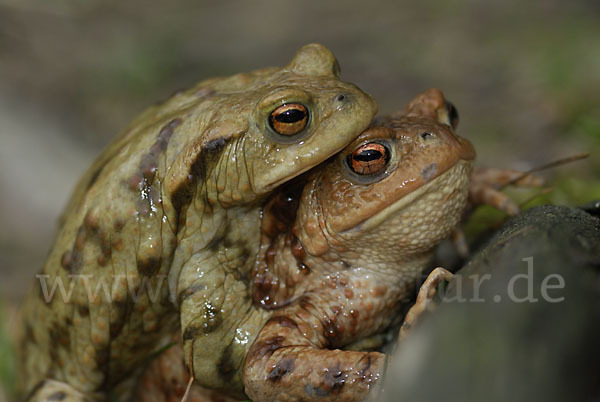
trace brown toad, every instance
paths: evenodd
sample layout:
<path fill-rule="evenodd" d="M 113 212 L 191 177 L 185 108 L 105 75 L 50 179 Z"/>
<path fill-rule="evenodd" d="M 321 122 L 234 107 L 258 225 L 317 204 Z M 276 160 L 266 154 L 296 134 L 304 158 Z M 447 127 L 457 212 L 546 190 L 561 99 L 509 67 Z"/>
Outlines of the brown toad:
<path fill-rule="evenodd" d="M 474 151 L 469 142 L 455 135 L 453 129 L 457 122 L 455 111 L 438 90 L 430 90 L 411 101 L 404 115 L 378 120 L 335 158 L 311 173 L 295 206 L 295 187 L 289 186 L 275 195 L 264 208 L 261 245 L 252 275 L 254 304 L 270 312 L 270 317 L 254 342 L 245 360 L 243 380 L 247 395 L 254 401 L 287 400 L 363 400 L 383 373 L 385 355 L 380 353 L 340 350 L 352 343 L 384 331 L 397 317 L 398 309 L 409 300 L 422 273 L 431 259 L 434 247 L 456 227 L 467 202 L 469 178 Z M 173 347 L 154 362 L 140 382 L 139 399 L 150 401 L 176 400 L 182 396 L 187 380 L 180 347 Z M 210 400 L 215 395 L 193 387 L 190 401 Z"/>
<path fill-rule="evenodd" d="M 376 103 L 359 89 L 338 79 L 338 65 L 333 55 L 321 45 L 304 46 L 285 68 L 272 68 L 205 81 L 157 106 L 148 109 L 101 155 L 80 182 L 65 212 L 56 238 L 36 285 L 28 295 L 23 311 L 21 378 L 30 400 L 82 400 L 105 399 L 114 394 L 127 398 L 134 374 L 153 350 L 181 325 L 188 362 L 200 384 L 242 395 L 241 369 L 250 345 L 270 313 L 253 305 L 249 277 L 260 236 L 260 206 L 275 188 L 340 151 L 368 126 L 376 111 Z"/>

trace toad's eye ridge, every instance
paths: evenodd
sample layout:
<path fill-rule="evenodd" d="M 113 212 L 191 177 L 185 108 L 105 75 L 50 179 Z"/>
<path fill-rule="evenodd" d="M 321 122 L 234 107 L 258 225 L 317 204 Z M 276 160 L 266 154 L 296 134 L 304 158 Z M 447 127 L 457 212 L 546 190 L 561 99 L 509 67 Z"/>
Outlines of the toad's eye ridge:
<path fill-rule="evenodd" d="M 360 147 L 348 156 L 347 162 L 351 170 L 355 173 L 361 175 L 371 175 L 379 173 L 385 169 L 390 159 L 390 153 L 387 147 L 379 143 L 368 143 Z"/>
<path fill-rule="evenodd" d="M 272 129 L 279 134 L 288 136 L 298 134 L 307 127 L 309 114 L 307 109 L 304 105 L 297 103 L 292 103 L 288 104 L 285 104 L 275 109 L 269 116 L 269 124 Z"/>

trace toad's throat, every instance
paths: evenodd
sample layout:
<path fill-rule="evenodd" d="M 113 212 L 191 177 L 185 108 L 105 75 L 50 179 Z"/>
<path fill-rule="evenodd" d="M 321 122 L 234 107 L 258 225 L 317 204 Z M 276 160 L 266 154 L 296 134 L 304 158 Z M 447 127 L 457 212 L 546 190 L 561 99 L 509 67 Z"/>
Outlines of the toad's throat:
<path fill-rule="evenodd" d="M 470 173 L 472 161 L 460 160 L 449 169 L 432 180 L 428 182 L 394 202 L 377 213 L 350 230 L 351 231 L 357 230 L 366 231 L 370 230 L 380 225 L 387 219 L 400 211 L 410 207 L 413 203 L 418 202 L 422 196 L 429 193 L 440 192 L 440 199 L 448 196 L 455 191 L 466 190 Z M 440 206 L 443 206 L 443 201 L 440 201 Z"/>

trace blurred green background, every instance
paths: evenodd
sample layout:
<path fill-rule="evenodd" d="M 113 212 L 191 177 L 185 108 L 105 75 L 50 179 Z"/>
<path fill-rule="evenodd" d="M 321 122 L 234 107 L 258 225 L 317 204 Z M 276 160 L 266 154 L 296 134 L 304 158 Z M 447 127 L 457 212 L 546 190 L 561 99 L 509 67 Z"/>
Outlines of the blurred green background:
<path fill-rule="evenodd" d="M 18 302 L 41 266 L 52 239 L 56 219 L 77 178 L 100 151 L 144 107 L 202 79 L 286 63 L 298 47 L 309 42 L 322 42 L 336 54 L 342 67 L 342 78 L 355 83 L 378 99 L 381 113 L 397 110 L 418 93 L 430 87 L 439 87 L 457 107 L 461 116 L 459 133 L 474 142 L 480 166 L 526 169 L 578 152 L 590 152 L 589 159 L 543 173 L 555 190 L 540 201 L 574 205 L 600 196 L 600 3 L 596 0 L 558 1 L 476 0 L 398 1 L 181 1 L 161 2 L 98 0 L 0 0 L 0 221 L 0 317 L 0 400 L 6 399 L 14 381 L 14 363 L 10 339 L 15 329 Z"/>

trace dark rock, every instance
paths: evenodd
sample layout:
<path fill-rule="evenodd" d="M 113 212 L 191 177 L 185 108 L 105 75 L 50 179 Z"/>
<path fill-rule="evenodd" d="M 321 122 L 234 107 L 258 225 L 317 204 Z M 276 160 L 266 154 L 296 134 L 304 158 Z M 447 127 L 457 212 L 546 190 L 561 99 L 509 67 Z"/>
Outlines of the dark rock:
<path fill-rule="evenodd" d="M 438 401 L 600 401 L 600 237 L 600 220 L 583 209 L 551 206 L 532 208 L 505 224 L 483 249 L 458 273 L 448 287 L 440 306 L 416 328 L 397 350 L 387 375 L 383 400 Z"/>

